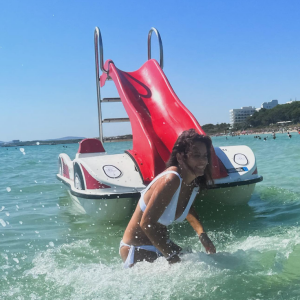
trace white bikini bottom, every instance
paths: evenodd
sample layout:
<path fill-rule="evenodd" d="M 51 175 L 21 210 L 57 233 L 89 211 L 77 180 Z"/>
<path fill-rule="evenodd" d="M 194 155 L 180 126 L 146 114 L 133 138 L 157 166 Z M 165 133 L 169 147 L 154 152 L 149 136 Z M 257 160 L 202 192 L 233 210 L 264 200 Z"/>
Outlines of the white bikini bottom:
<path fill-rule="evenodd" d="M 121 247 L 126 246 L 130 247 L 130 249 L 127 257 L 125 262 L 124 263 L 124 268 L 128 268 L 132 265 L 134 264 L 134 257 L 135 249 L 140 249 L 149 251 L 154 252 L 159 256 L 163 256 L 163 255 L 155 246 L 151 245 L 143 245 L 139 246 L 129 245 L 125 243 L 121 240 L 119 250 L 119 254 L 120 252 Z"/>

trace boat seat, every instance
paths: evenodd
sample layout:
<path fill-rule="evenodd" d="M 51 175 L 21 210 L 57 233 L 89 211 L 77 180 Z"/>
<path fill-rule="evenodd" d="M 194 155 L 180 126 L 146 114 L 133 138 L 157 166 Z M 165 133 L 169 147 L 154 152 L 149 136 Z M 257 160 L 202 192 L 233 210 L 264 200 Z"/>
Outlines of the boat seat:
<path fill-rule="evenodd" d="M 79 144 L 79 148 L 77 153 L 84 154 L 90 153 L 94 153 L 105 152 L 105 150 L 100 140 L 93 138 L 89 138 L 82 140 Z"/>

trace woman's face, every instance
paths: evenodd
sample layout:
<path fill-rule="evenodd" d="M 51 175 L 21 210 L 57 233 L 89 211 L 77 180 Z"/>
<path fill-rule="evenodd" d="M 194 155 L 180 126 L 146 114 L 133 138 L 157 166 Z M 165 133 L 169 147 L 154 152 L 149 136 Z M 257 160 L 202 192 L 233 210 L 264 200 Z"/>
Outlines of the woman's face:
<path fill-rule="evenodd" d="M 202 142 L 199 141 L 194 143 L 190 150 L 187 154 L 187 158 L 185 162 L 189 167 L 190 171 L 197 177 L 199 176 L 203 176 L 204 174 L 205 169 L 208 163 L 208 156 L 206 145 Z"/>

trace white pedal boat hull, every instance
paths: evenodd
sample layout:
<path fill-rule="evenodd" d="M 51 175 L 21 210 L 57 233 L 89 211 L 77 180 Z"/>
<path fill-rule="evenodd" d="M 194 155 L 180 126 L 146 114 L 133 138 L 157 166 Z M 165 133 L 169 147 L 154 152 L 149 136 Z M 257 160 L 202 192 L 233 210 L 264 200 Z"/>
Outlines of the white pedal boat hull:
<path fill-rule="evenodd" d="M 135 163 L 127 153 L 110 155 L 105 153 L 77 154 L 73 161 L 65 154 L 60 154 L 59 159 L 59 172 L 56 177 L 65 184 L 69 193 L 75 204 L 80 206 L 82 212 L 95 217 L 103 221 L 112 222 L 116 222 L 128 219 L 132 214 L 135 208 L 141 192 L 146 186 L 143 182 Z M 200 192 L 195 201 L 195 207 L 199 206 L 200 202 L 207 202 L 224 205 L 244 205 L 249 201 L 254 190 L 256 183 L 262 181 L 263 178 L 257 174 L 257 170 L 255 157 L 251 149 L 246 146 L 229 146 L 227 147 L 214 147 L 216 154 L 227 170 L 228 176 L 223 178 L 214 180 L 215 184 L 208 189 Z M 98 184 L 97 188 L 92 185 Z"/>

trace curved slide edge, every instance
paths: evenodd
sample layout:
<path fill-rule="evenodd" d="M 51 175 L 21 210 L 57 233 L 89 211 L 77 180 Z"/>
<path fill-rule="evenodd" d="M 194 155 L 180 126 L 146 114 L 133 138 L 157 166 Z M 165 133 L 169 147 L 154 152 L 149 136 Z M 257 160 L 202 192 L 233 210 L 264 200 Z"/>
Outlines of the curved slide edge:
<path fill-rule="evenodd" d="M 165 169 L 165 164 L 169 158 L 173 147 L 179 135 L 185 130 L 193 128 L 199 133 L 205 135 L 205 133 L 196 119 L 188 109 L 183 104 L 176 95 L 169 82 L 156 60 L 152 59 L 146 62 L 141 68 L 133 72 L 125 72 L 118 69 L 111 60 L 107 60 L 104 67 L 110 71 L 108 75 L 114 82 L 131 123 L 133 136 L 133 149 L 129 151 L 131 155 L 139 167 L 145 184 L 149 183 L 153 178 Z M 212 146 L 213 179 L 222 178 L 228 175 L 225 168 L 216 155 Z M 107 74 L 103 73 L 100 78 L 100 83 L 103 87 L 107 78 Z"/>

